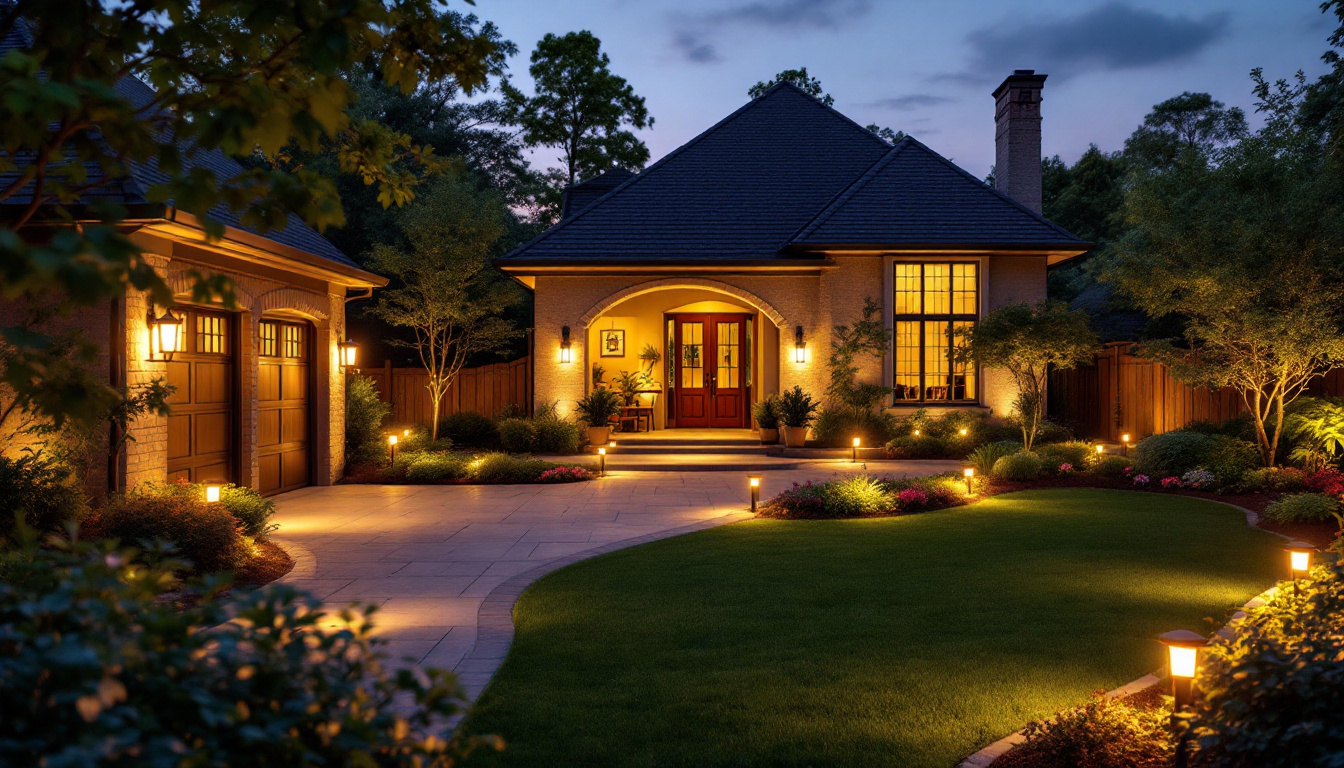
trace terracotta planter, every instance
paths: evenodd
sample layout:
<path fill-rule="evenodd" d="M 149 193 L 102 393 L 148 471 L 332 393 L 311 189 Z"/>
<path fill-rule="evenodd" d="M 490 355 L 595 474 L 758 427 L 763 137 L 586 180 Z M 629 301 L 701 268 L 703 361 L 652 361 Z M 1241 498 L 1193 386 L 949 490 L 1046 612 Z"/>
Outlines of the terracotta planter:
<path fill-rule="evenodd" d="M 785 443 L 786 447 L 795 448 L 799 448 L 804 447 L 806 439 L 807 427 L 797 427 L 785 426 L 783 429 Z"/>
<path fill-rule="evenodd" d="M 759 430 L 760 440 L 761 444 L 774 444 L 778 442 L 779 438 L 779 429 L 768 429 L 762 428 Z"/>
<path fill-rule="evenodd" d="M 611 430 L 611 426 L 604 426 L 600 427 L 587 427 L 587 436 L 589 444 L 595 446 L 600 446 L 605 445 L 608 441 Z"/>

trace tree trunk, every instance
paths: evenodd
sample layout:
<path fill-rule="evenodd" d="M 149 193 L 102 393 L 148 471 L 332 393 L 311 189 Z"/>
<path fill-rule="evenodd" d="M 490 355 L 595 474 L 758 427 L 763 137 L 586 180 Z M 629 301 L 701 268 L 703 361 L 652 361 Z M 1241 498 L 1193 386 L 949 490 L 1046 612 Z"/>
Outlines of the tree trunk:
<path fill-rule="evenodd" d="M 437 432 L 439 424 L 439 416 L 442 394 L 431 387 L 430 389 L 432 408 L 431 441 L 438 441 Z"/>

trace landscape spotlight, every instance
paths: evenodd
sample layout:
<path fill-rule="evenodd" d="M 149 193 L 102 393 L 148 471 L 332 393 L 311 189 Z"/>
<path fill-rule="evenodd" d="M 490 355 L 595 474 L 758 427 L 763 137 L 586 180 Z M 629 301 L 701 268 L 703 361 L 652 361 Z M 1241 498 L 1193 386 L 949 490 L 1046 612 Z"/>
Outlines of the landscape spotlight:
<path fill-rule="evenodd" d="M 1123 451 L 1123 455 L 1128 456 L 1128 449 L 1131 438 L 1129 433 L 1123 433 L 1121 436 L 1122 447 Z"/>
<path fill-rule="evenodd" d="M 1306 575 L 1310 569 L 1311 553 L 1317 550 L 1312 544 L 1301 541 L 1291 541 L 1283 548 L 1289 553 L 1290 563 L 1290 571 L 1294 586 L 1294 592 L 1298 591 L 1297 580 L 1299 573 Z"/>
<path fill-rule="evenodd" d="M 964 436 L 963 437 L 968 435 L 968 429 L 964 427 L 959 430 L 959 432 L 960 436 Z"/>
<path fill-rule="evenodd" d="M 394 462 L 395 458 L 396 447 L 398 443 L 398 437 L 395 435 L 389 435 L 388 440 L 390 455 L 390 460 Z"/>
<path fill-rule="evenodd" d="M 860 437 L 854 437 L 852 440 L 852 461 L 857 463 L 857 451 L 860 446 L 861 442 Z"/>
<path fill-rule="evenodd" d="M 919 430 L 918 428 L 913 431 L 913 435 L 916 437 L 919 437 L 921 433 L 920 428 Z"/>
<path fill-rule="evenodd" d="M 968 465 L 963 467 L 963 475 L 966 481 L 967 495 L 974 495 L 973 487 L 975 472 L 975 467 Z"/>
<path fill-rule="evenodd" d="M 1098 456 L 1103 455 L 1105 450 L 1103 445 L 1100 443 L 1096 443 L 1095 450 Z"/>
<path fill-rule="evenodd" d="M 757 510 L 757 504 L 759 499 L 761 479 L 760 476 L 753 475 L 748 477 L 750 494 L 750 508 L 752 513 L 755 514 Z"/>
<path fill-rule="evenodd" d="M 222 488 L 220 485 L 213 484 L 205 486 L 205 495 L 207 503 L 218 503 L 221 498 L 221 492 Z"/>
<path fill-rule="evenodd" d="M 1204 637 L 1188 630 L 1175 630 L 1162 635 L 1158 638 L 1169 650 L 1169 667 L 1172 684 L 1172 693 L 1175 700 L 1171 721 L 1173 728 L 1178 728 L 1182 710 L 1192 701 L 1193 687 L 1193 679 L 1197 671 L 1199 652 L 1208 644 Z M 1188 762 L 1186 742 L 1184 732 L 1177 730 L 1181 735 L 1177 744 L 1175 765 L 1179 768 L 1184 768 Z"/>

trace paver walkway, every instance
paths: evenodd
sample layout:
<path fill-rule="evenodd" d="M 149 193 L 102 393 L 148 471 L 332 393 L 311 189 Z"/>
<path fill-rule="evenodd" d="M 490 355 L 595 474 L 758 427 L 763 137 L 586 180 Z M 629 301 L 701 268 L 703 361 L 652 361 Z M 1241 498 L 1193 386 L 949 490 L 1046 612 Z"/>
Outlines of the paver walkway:
<path fill-rule="evenodd" d="M 388 641 L 389 657 L 400 662 L 455 670 L 473 701 L 502 661 L 511 639 L 511 607 L 525 585 L 547 571 L 595 554 L 700 527 L 729 523 L 749 517 L 746 478 L 735 473 L 621 472 L 592 482 L 556 485 L 433 486 L 346 485 L 304 489 L 279 496 L 276 539 L 296 557 L 296 568 L 283 581 L 311 591 L 333 609 L 354 602 L 381 606 L 374 618 L 377 633 Z M 857 464 L 830 462 L 809 465 L 803 469 L 763 473 L 763 500 L 802 480 L 819 481 L 865 471 Z M 896 477 L 946 471 L 959 465 L 953 462 L 872 462 L 866 472 Z"/>

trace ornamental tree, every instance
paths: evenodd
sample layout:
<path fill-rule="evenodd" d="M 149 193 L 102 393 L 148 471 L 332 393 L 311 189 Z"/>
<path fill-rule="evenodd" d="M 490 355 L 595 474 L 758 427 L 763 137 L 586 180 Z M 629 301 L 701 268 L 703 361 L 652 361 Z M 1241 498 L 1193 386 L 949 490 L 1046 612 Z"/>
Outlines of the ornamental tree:
<path fill-rule="evenodd" d="M 1044 415 L 1047 380 L 1050 367 L 1066 370 L 1091 361 L 1098 346 L 1098 337 L 1090 328 L 1085 313 L 1069 309 L 1063 302 L 1043 301 L 1033 306 L 1026 303 L 1013 303 L 992 311 L 964 333 L 965 343 L 957 348 L 956 361 L 1009 371 L 1016 387 L 1015 408 L 1020 419 L 1025 450 L 1031 450 Z"/>

